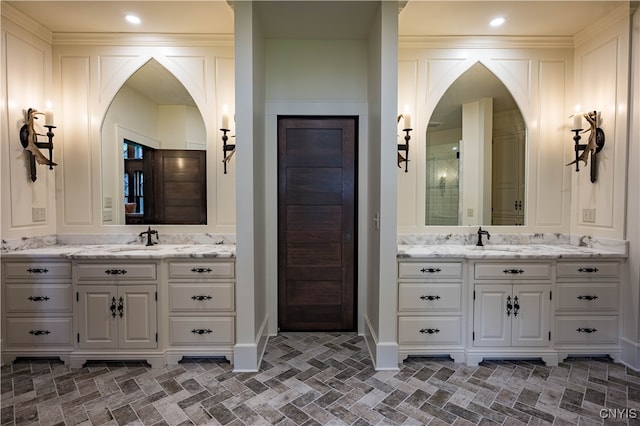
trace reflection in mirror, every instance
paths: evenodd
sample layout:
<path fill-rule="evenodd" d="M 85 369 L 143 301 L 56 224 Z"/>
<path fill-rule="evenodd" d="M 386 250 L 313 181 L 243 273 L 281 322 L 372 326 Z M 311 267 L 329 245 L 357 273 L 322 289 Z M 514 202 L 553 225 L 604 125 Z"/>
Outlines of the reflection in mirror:
<path fill-rule="evenodd" d="M 119 90 L 108 109 L 103 123 L 101 152 L 103 201 L 103 224 L 206 224 L 206 132 L 202 115 L 185 87 L 165 68 L 152 58 L 133 74 Z"/>
<path fill-rule="evenodd" d="M 482 64 L 476 63 L 458 78 L 447 90 L 434 110 L 428 125 L 426 137 L 426 194 L 425 224 L 446 226 L 453 225 L 524 225 L 526 130 L 524 119 L 514 99 L 504 84 Z"/>

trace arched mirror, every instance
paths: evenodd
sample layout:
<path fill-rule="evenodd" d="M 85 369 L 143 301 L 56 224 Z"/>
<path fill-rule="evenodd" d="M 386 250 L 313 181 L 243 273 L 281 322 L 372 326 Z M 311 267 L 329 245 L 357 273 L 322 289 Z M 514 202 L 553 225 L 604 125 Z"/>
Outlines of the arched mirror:
<path fill-rule="evenodd" d="M 482 64 L 476 63 L 458 78 L 447 90 L 435 108 L 428 125 L 426 137 L 426 175 L 425 224 L 442 226 L 459 225 L 524 225 L 526 130 L 525 121 L 514 99 L 504 84 Z"/>
<path fill-rule="evenodd" d="M 103 224 L 206 224 L 207 219 L 206 180 L 206 132 L 202 116 L 194 101 L 184 86 L 165 68 L 157 60 L 151 59 L 134 73 L 119 90 L 109 107 L 103 123 L 101 158 L 102 164 L 103 212 Z"/>

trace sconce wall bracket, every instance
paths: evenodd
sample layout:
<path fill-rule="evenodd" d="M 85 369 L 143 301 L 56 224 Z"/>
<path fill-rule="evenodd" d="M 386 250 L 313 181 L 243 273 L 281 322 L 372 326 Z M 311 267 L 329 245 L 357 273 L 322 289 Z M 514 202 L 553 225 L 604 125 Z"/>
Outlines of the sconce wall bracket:
<path fill-rule="evenodd" d="M 58 165 L 53 160 L 53 139 L 54 135 L 53 130 L 56 126 L 48 124 L 43 125 L 47 128 L 47 133 L 43 135 L 36 133 L 34 122 L 36 115 L 44 115 L 35 109 L 29 108 L 27 115 L 27 122 L 21 127 L 19 135 L 21 144 L 25 150 L 28 156 L 30 167 L 30 174 L 31 180 L 35 182 L 37 178 L 36 171 L 36 163 L 41 164 L 48 165 L 50 170 L 53 170 L 53 166 Z M 40 149 L 47 149 L 49 153 L 49 158 L 46 158 L 40 151 Z M 38 136 L 47 136 L 47 142 L 41 142 L 37 140 Z"/>
<path fill-rule="evenodd" d="M 224 170 L 224 174 L 227 174 L 227 164 L 231 159 L 235 152 L 236 144 L 228 144 L 227 142 L 229 138 L 226 133 L 230 131 L 229 129 L 222 128 L 220 129 L 223 133 L 222 139 L 223 143 L 223 158 Z"/>
<path fill-rule="evenodd" d="M 401 167 L 401 163 L 404 162 L 405 164 L 405 173 L 408 172 L 409 152 L 409 143 L 411 138 L 410 133 L 413 129 L 409 128 L 403 129 L 405 133 L 404 139 L 406 143 L 402 144 L 398 144 L 398 156 L 397 160 L 399 169 Z M 404 151 L 404 155 L 401 154 L 401 151 Z"/>
<path fill-rule="evenodd" d="M 574 133 L 573 137 L 575 156 L 575 160 L 566 165 L 576 164 L 575 170 L 579 173 L 579 161 L 584 162 L 586 167 L 590 155 L 591 156 L 590 173 L 590 180 L 593 184 L 597 179 L 597 155 L 603 148 L 605 144 L 605 133 L 598 125 L 598 113 L 594 111 L 583 115 L 590 124 L 590 128 L 583 132 L 590 132 L 588 143 L 584 144 L 580 143 L 581 138 L 580 133 L 584 130 L 579 128 L 570 130 Z"/>

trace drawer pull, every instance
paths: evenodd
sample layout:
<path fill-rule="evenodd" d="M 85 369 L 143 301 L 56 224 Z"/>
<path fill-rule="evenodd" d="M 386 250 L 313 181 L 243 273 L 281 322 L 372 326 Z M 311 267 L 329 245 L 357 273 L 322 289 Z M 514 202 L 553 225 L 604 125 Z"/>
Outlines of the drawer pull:
<path fill-rule="evenodd" d="M 36 302 L 39 301 L 47 301 L 51 299 L 47 296 L 29 296 L 28 299 L 29 300 Z"/>
<path fill-rule="evenodd" d="M 436 334 L 440 332 L 440 330 L 438 329 L 426 328 L 428 329 L 420 329 L 419 332 L 423 334 Z"/>
<path fill-rule="evenodd" d="M 49 270 L 45 268 L 29 268 L 28 267 L 27 272 L 37 274 L 37 273 L 41 273 L 46 274 Z"/>
<path fill-rule="evenodd" d="M 437 273 L 441 272 L 441 269 L 439 268 L 422 268 L 420 271 L 423 273 Z"/>
<path fill-rule="evenodd" d="M 207 300 L 211 300 L 212 298 L 212 296 L 206 295 L 195 295 L 190 298 L 193 300 L 202 301 Z"/>
<path fill-rule="evenodd" d="M 594 333 L 598 330 L 594 328 L 590 328 L 586 327 L 588 328 L 578 328 L 577 331 L 581 333 L 585 333 L 589 334 Z"/>
<path fill-rule="evenodd" d="M 127 273 L 128 272 L 124 269 L 107 269 L 109 270 L 105 270 L 105 274 L 112 275 L 123 275 Z"/>
<path fill-rule="evenodd" d="M 49 330 L 31 330 L 30 329 L 29 334 L 36 336 L 47 335 L 51 333 Z"/>
<path fill-rule="evenodd" d="M 120 318 L 122 318 L 124 313 L 124 303 L 123 297 L 120 297 L 118 301 L 118 305 L 117 309 L 119 313 Z"/>
<path fill-rule="evenodd" d="M 503 270 L 503 273 L 508 274 L 523 274 L 524 272 L 524 270 L 520 269 L 507 269 Z"/>
<path fill-rule="evenodd" d="M 208 273 L 213 272 L 213 269 L 206 267 L 208 268 L 201 268 L 203 267 L 197 268 L 195 268 L 195 267 L 191 269 L 192 272 L 197 273 Z"/>
<path fill-rule="evenodd" d="M 591 301 L 599 298 L 598 297 L 597 295 L 581 295 L 576 297 L 578 298 L 576 299 L 583 300 Z"/>
<path fill-rule="evenodd" d="M 510 316 L 513 308 L 511 296 L 507 296 L 507 305 L 506 303 L 507 309 L 507 313 L 506 311 L 507 316 Z"/>
<path fill-rule="evenodd" d="M 430 295 L 424 295 L 419 297 L 421 298 L 419 299 L 432 301 L 436 300 L 439 300 L 441 297 L 437 295 L 434 296 Z"/>
<path fill-rule="evenodd" d="M 517 316 L 520 308 L 519 301 L 517 296 L 515 296 L 514 299 L 514 311 L 513 313 L 514 317 Z"/>
<path fill-rule="evenodd" d="M 116 316 L 116 299 L 114 296 L 112 299 L 110 308 L 112 317 L 115 318 Z"/>
<path fill-rule="evenodd" d="M 595 273 L 599 271 L 598 268 L 594 267 L 588 267 L 584 268 L 580 267 L 582 268 L 578 268 L 578 272 L 591 273 Z"/>
<path fill-rule="evenodd" d="M 193 334 L 197 334 L 201 335 L 205 334 L 209 334 L 213 332 L 211 329 L 194 329 L 191 331 Z"/>

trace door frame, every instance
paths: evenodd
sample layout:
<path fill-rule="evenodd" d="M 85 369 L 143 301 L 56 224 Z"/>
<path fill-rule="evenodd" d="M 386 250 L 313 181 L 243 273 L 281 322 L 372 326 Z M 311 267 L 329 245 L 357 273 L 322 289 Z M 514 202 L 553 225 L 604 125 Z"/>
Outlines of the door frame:
<path fill-rule="evenodd" d="M 275 153 L 276 157 L 275 166 L 275 181 L 276 193 L 275 206 L 276 244 L 277 262 L 275 266 L 275 315 L 276 331 L 280 332 L 279 313 L 279 294 L 280 288 L 279 265 L 280 259 L 279 218 L 280 213 L 279 202 L 279 193 L 278 189 L 279 181 L 279 155 L 280 151 L 279 138 L 279 124 L 281 120 L 288 119 L 321 120 L 325 120 L 338 119 L 342 120 L 349 119 L 353 120 L 354 132 L 353 155 L 354 160 L 353 175 L 353 233 L 352 237 L 353 245 L 352 269 L 353 277 L 353 331 L 359 331 L 360 322 L 359 317 L 360 312 L 359 293 L 360 293 L 358 276 L 359 254 L 359 223 L 358 219 L 359 215 L 359 162 L 360 116 L 357 114 L 346 114 L 342 115 L 330 114 L 277 114 L 275 117 Z"/>

